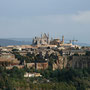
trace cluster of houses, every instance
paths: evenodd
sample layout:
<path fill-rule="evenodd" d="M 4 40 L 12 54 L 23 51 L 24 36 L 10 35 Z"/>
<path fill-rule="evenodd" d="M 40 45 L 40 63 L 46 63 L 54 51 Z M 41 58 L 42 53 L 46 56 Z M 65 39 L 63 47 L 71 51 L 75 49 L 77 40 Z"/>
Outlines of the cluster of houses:
<path fill-rule="evenodd" d="M 53 39 L 49 40 L 49 35 L 43 34 L 45 35 L 41 35 L 41 37 L 35 37 L 33 40 L 33 41 L 32 45 L 20 45 L 22 46 L 15 45 L 17 46 L 11 45 L 13 46 L 0 47 L 0 64 L 1 66 L 5 66 L 7 70 L 8 69 L 12 69 L 15 66 L 19 68 L 24 68 L 26 65 L 28 68 L 32 68 L 32 67 L 39 70 L 41 69 L 45 70 L 43 69 L 47 69 L 49 65 L 48 66 L 48 61 L 50 61 L 46 58 L 44 58 L 46 56 L 47 57 L 47 54 L 50 55 L 53 53 L 57 54 L 56 53 L 58 52 L 59 54 L 58 57 L 61 58 L 69 56 L 78 55 L 77 57 L 78 57 L 77 61 L 74 56 L 73 60 L 72 65 L 69 66 L 76 67 L 76 66 L 79 67 L 79 64 L 76 65 L 77 62 L 78 63 L 79 60 L 80 62 L 79 57 L 80 56 L 84 56 L 82 57 L 86 58 L 85 56 L 87 49 L 88 48 L 81 48 L 81 47 L 77 45 L 73 45 L 70 41 L 70 43 L 64 43 L 64 36 L 62 36 L 62 40 L 58 39 Z M 44 60 L 45 61 L 41 61 L 37 60 L 37 62 L 33 62 L 29 63 L 23 62 L 25 63 L 21 65 L 19 60 L 17 59 L 13 53 L 14 50 L 14 52 L 18 52 L 21 54 L 19 55 L 26 56 L 27 53 L 32 53 L 30 54 L 34 53 L 35 55 L 40 54 L 42 55 Z M 60 54 L 61 57 L 59 57 Z M 86 67 L 84 64 L 83 67 L 85 66 Z M 76 63 L 74 62 L 76 61 Z M 89 60 L 88 61 L 89 63 Z M 27 74 L 26 75 L 27 77 Z"/>

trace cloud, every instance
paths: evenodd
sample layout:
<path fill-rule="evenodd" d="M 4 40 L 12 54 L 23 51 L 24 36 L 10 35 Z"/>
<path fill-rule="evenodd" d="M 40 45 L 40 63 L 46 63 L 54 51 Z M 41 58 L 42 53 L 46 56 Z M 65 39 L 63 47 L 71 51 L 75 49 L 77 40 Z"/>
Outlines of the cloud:
<path fill-rule="evenodd" d="M 77 23 L 78 24 L 89 24 L 90 22 L 90 11 L 79 11 L 79 12 L 72 14 L 63 14 L 53 15 L 39 16 L 34 16 L 32 19 L 34 18 L 34 21 L 36 18 L 36 21 L 40 21 L 46 23 L 44 22 L 51 24 L 69 24 L 69 23 L 73 24 Z M 42 24 L 43 24 L 43 23 L 42 22 Z"/>
<path fill-rule="evenodd" d="M 77 13 L 77 14 L 72 16 L 73 21 L 81 23 L 90 23 L 90 11 L 82 11 L 84 12 L 80 11 Z"/>

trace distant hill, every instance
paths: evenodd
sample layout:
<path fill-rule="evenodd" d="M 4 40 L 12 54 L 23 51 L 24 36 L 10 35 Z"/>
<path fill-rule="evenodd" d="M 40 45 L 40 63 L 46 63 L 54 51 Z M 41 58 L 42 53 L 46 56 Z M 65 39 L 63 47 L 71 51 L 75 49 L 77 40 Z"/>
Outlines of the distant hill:
<path fill-rule="evenodd" d="M 0 45 L 2 46 L 15 45 L 31 45 L 32 43 L 32 38 L 10 38 L 6 39 L 0 39 Z M 90 46 L 90 44 L 84 43 L 80 43 L 79 42 L 75 43 L 76 45 L 85 46 Z"/>
<path fill-rule="evenodd" d="M 74 42 L 75 45 L 84 46 L 90 46 L 90 44 L 86 43 L 78 42 Z M 67 39 L 65 39 L 65 43 L 69 43 L 69 40 Z"/>
<path fill-rule="evenodd" d="M 32 38 L 7 38 L 10 40 L 20 41 L 31 42 L 32 42 Z"/>
<path fill-rule="evenodd" d="M 76 45 L 85 46 L 90 46 L 90 44 L 84 43 L 75 43 Z"/>
<path fill-rule="evenodd" d="M 17 40 L 7 39 L 0 39 L 0 45 L 2 46 L 15 45 L 28 45 L 32 44 L 32 40 L 30 41 L 26 41 L 20 40 L 22 41 L 18 40 L 20 41 Z"/>

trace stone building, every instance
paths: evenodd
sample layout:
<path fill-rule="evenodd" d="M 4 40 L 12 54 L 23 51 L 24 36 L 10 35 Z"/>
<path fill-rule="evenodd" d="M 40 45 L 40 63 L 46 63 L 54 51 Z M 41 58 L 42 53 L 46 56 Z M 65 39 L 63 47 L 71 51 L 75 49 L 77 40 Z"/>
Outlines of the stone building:
<path fill-rule="evenodd" d="M 29 63 L 23 64 L 27 66 L 27 68 L 31 68 L 39 70 L 42 70 L 40 69 L 44 70 L 48 68 L 48 62 L 46 61 L 40 61 L 42 62 L 38 61 L 36 62 Z"/>
<path fill-rule="evenodd" d="M 62 50 L 61 49 L 60 54 L 64 56 L 65 55 L 71 56 L 74 55 L 80 55 L 78 56 L 82 55 L 85 55 L 86 53 L 86 51 L 84 50 Z"/>
<path fill-rule="evenodd" d="M 36 63 L 36 69 L 38 70 L 42 70 L 40 69 L 44 70 L 48 68 L 48 62 L 44 61 L 45 62 L 40 62 Z"/>
<path fill-rule="evenodd" d="M 52 39 L 50 42 L 51 45 L 57 45 L 64 44 L 64 36 L 62 36 L 62 40 L 58 39 Z"/>
<path fill-rule="evenodd" d="M 45 33 L 40 35 L 42 36 L 40 37 L 35 37 L 33 40 L 32 44 L 35 45 L 45 45 L 50 43 L 49 36 L 50 35 Z"/>

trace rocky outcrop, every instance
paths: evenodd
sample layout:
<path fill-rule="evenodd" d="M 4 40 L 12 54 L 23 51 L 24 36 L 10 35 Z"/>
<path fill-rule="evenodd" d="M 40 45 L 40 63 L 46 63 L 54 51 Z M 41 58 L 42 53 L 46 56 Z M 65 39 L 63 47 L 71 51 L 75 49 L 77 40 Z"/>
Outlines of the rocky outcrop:
<path fill-rule="evenodd" d="M 60 56 L 58 53 L 58 58 L 57 62 L 53 64 L 53 70 L 58 69 L 62 69 L 67 67 L 67 61 L 68 63 L 67 58 L 66 56 Z"/>

